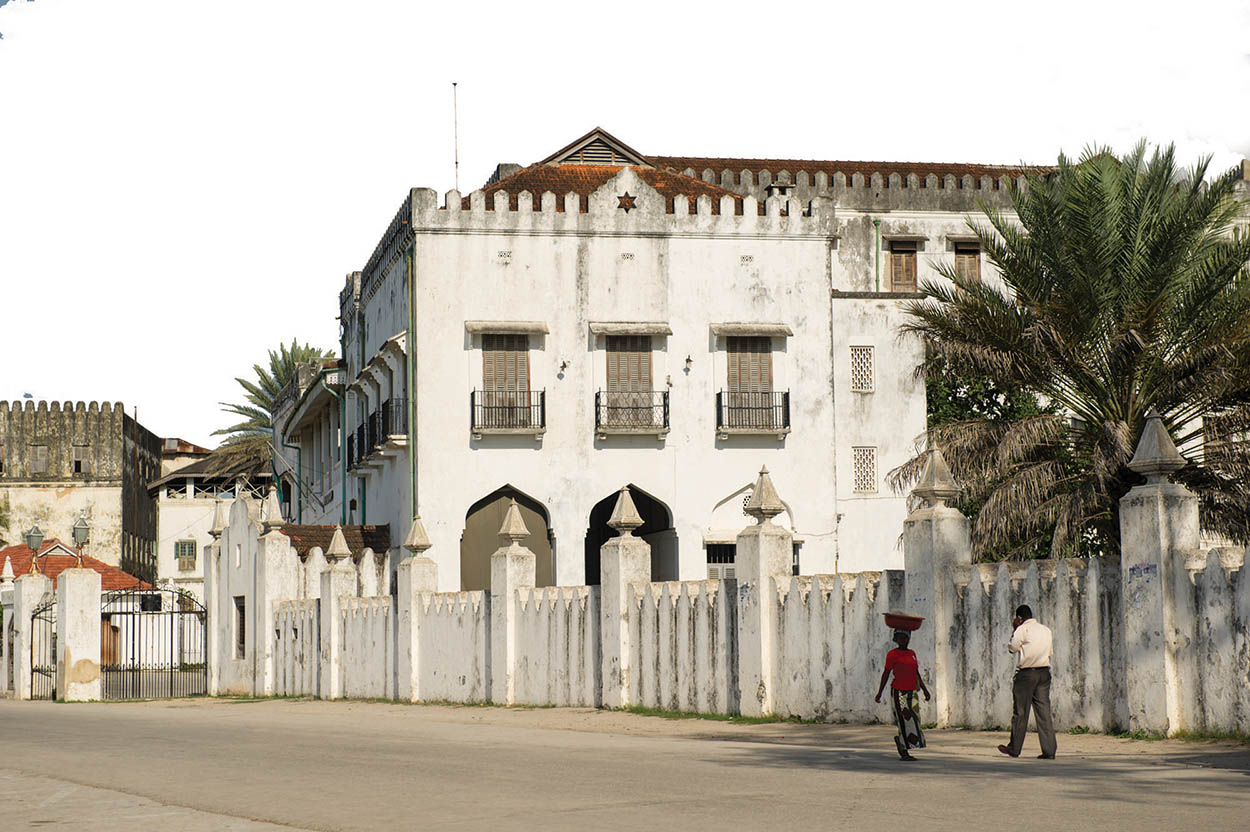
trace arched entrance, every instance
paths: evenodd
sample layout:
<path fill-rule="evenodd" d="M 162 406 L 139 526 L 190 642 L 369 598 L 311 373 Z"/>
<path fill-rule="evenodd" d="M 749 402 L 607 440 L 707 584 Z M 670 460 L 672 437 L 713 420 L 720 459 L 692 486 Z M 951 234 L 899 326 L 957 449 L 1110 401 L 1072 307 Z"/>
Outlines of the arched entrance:
<path fill-rule="evenodd" d="M 460 547 L 461 590 L 489 590 L 491 577 L 491 554 L 500 547 L 499 532 L 511 499 L 516 500 L 524 522 L 530 534 L 522 543 L 536 555 L 535 584 L 540 587 L 554 585 L 553 547 L 548 513 L 541 503 L 511 486 L 505 486 L 474 503 L 468 510 Z"/>
<path fill-rule="evenodd" d="M 678 579 L 677 538 L 670 513 L 666 505 L 632 484 L 627 487 L 644 524 L 634 534 L 647 541 L 652 546 L 652 564 L 651 577 L 653 581 Z M 596 504 L 591 511 L 585 541 L 585 569 L 587 586 L 600 584 L 600 547 L 608 540 L 618 535 L 607 524 L 618 498 L 617 493 L 613 493 Z"/>

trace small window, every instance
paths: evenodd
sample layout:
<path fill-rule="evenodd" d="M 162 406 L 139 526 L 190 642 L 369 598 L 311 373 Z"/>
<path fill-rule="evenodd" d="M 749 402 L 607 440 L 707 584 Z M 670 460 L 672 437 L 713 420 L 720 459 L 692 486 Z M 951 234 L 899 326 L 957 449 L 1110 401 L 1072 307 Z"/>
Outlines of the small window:
<path fill-rule="evenodd" d="M 246 602 L 244 596 L 234 596 L 235 614 L 235 651 L 234 658 L 241 659 L 245 657 L 246 634 Z"/>
<path fill-rule="evenodd" d="M 5 465 L 5 447 L 4 443 L 0 443 L 0 475 L 4 475 Z"/>
<path fill-rule="evenodd" d="M 891 290 L 895 292 L 915 292 L 917 288 L 917 243 L 913 241 L 894 240 L 890 242 L 890 266 Z"/>
<path fill-rule="evenodd" d="M 83 445 L 74 445 L 72 449 L 73 454 L 72 463 L 72 473 L 78 475 L 86 475 L 90 473 L 89 446 Z"/>
<path fill-rule="evenodd" d="M 46 445 L 32 445 L 30 448 L 30 469 L 32 474 L 47 474 L 49 465 L 49 447 Z"/>
<path fill-rule="evenodd" d="M 851 391 L 865 393 L 874 391 L 874 346 L 851 346 L 850 351 L 850 365 Z"/>
<path fill-rule="evenodd" d="M 980 248 L 978 243 L 955 243 L 955 271 L 961 277 L 970 282 L 980 282 Z"/>
<path fill-rule="evenodd" d="M 175 542 L 175 556 L 177 560 L 178 569 L 184 571 L 192 570 L 195 568 L 197 549 L 197 545 L 195 540 L 180 540 Z"/>
<path fill-rule="evenodd" d="M 854 493 L 877 493 L 877 464 L 875 447 L 854 447 L 852 464 L 853 488 Z"/>
<path fill-rule="evenodd" d="M 736 544 L 707 544 L 706 548 L 709 579 L 734 579 L 736 574 L 735 569 Z"/>

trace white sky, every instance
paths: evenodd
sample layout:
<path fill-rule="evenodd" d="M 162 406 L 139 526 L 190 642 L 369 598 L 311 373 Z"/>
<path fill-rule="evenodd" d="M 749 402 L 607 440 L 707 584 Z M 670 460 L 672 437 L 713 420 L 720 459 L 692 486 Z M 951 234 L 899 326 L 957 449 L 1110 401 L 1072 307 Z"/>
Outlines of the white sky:
<path fill-rule="evenodd" d="M 216 403 L 242 398 L 234 380 L 281 341 L 294 337 L 337 350 L 337 296 L 346 273 L 362 267 L 409 187 L 452 188 L 451 80 L 460 83 L 461 190 L 479 188 L 498 161 L 534 162 L 599 124 L 644 154 L 1046 163 L 1093 142 L 1124 150 L 1138 138 L 1175 143 L 1187 162 L 1209 153 L 1221 169 L 1250 154 L 1250 5 L 1243 2 L 908 2 L 844 4 L 509 3 L 276 0 L 16 0 L 0 6 L 0 386 L 0 399 L 124 400 L 154 432 L 212 445 L 211 431 L 230 422 Z"/>

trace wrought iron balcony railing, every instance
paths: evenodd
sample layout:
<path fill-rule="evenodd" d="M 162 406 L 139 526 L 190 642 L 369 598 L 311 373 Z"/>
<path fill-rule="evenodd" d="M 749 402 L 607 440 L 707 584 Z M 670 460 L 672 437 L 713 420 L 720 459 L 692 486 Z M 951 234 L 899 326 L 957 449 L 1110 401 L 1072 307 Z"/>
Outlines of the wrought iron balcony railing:
<path fill-rule="evenodd" d="M 408 429 L 408 415 L 406 398 L 392 398 L 383 403 L 380 409 L 380 429 L 381 433 L 380 442 L 385 442 L 389 436 L 406 436 Z"/>
<path fill-rule="evenodd" d="M 790 408 L 789 391 L 775 392 L 753 392 L 723 391 L 718 393 L 716 401 L 718 430 L 782 431 L 790 429 Z"/>
<path fill-rule="evenodd" d="M 474 390 L 471 394 L 471 411 L 472 427 L 474 431 L 511 430 L 539 430 L 545 428 L 545 390 L 532 391 L 526 390 Z"/>
<path fill-rule="evenodd" d="M 669 392 L 665 391 L 598 391 L 595 398 L 596 429 L 667 429 L 669 425 Z"/>

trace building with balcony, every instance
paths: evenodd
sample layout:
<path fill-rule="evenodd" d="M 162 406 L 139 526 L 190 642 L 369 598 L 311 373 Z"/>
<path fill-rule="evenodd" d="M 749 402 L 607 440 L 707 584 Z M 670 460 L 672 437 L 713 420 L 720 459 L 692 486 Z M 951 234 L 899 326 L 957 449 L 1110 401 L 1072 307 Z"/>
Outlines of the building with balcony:
<path fill-rule="evenodd" d="M 410 190 L 362 271 L 350 274 L 338 301 L 343 347 L 347 523 L 389 525 L 395 559 L 415 513 L 422 517 L 444 589 L 485 588 L 504 508 L 515 498 L 530 529 L 539 585 L 597 583 L 599 554 L 616 490 L 628 483 L 646 523 L 638 532 L 652 544 L 655 579 L 732 575 L 734 538 L 747 520 L 742 509 L 762 464 L 790 501 L 780 521 L 796 535 L 795 565 L 805 573 L 902 567 L 898 530 L 906 513 L 905 498 L 886 487 L 885 474 L 912 456 L 926 422 L 921 343 L 898 335 L 903 305 L 941 261 L 981 274 L 983 263 L 965 222 L 980 201 L 1006 206 L 1006 184 L 1020 172 L 995 166 L 645 156 L 598 128 L 530 167 L 502 164 L 483 188 L 468 194 Z"/>

